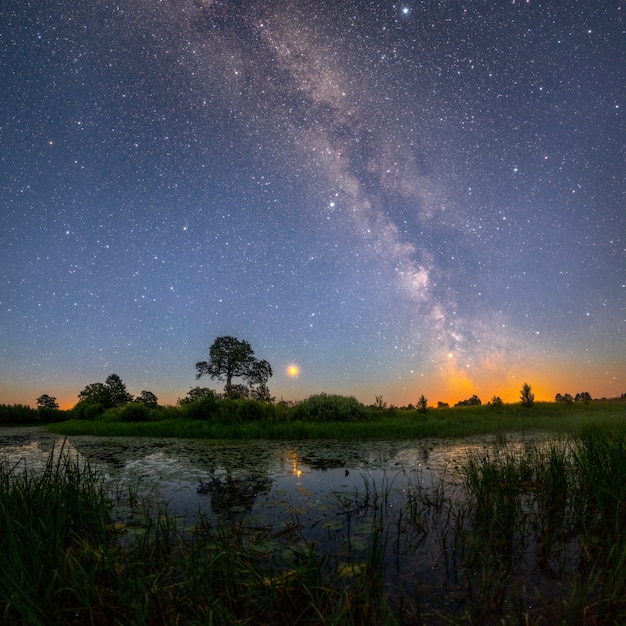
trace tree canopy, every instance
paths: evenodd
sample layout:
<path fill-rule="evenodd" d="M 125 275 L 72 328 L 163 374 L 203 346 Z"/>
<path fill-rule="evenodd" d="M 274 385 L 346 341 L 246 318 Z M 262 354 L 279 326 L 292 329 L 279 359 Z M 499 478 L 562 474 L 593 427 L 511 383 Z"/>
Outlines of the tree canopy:
<path fill-rule="evenodd" d="M 138 403 L 143 404 L 151 408 L 154 408 L 158 406 L 158 399 L 156 395 L 152 392 L 147 390 L 142 390 L 141 393 L 135 400 Z"/>
<path fill-rule="evenodd" d="M 93 383 L 86 386 L 78 395 L 79 401 L 83 401 L 100 404 L 106 409 L 119 407 L 124 405 L 133 400 L 133 396 L 127 391 L 125 384 L 117 374 L 110 374 L 104 383 Z"/>
<path fill-rule="evenodd" d="M 56 397 L 50 396 L 47 394 L 43 394 L 36 399 L 37 407 L 40 409 L 49 409 L 58 410 L 60 405 L 57 402 Z"/>
<path fill-rule="evenodd" d="M 255 358 L 253 350 L 248 342 L 231 336 L 222 336 L 215 339 L 209 350 L 209 360 L 196 362 L 197 379 L 206 374 L 218 381 L 225 382 L 224 395 L 229 398 L 234 397 L 251 396 L 257 399 L 266 400 L 270 399 L 267 383 L 273 373 L 269 362 Z M 242 378 L 248 386 L 239 384 L 233 385 L 233 378 Z"/>

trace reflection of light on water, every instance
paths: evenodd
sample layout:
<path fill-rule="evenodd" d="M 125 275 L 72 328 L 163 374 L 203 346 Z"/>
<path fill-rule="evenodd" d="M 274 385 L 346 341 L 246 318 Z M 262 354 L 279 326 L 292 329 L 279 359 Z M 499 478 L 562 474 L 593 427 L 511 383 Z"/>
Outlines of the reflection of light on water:
<path fill-rule="evenodd" d="M 524 433 L 495 437 L 489 435 L 458 440 L 423 439 L 410 441 L 345 442 L 274 442 L 214 443 L 206 441 L 174 440 L 149 441 L 133 438 L 115 438 L 71 437 L 66 440 L 64 451 L 73 457 L 89 461 L 91 468 L 98 471 L 109 489 L 120 493 L 130 487 L 153 498 L 170 501 L 173 510 L 193 511 L 208 504 L 208 498 L 198 498 L 196 492 L 199 483 L 225 474 L 246 481 L 251 474 L 267 475 L 272 485 L 270 491 L 259 494 L 255 507 L 275 506 L 274 498 L 298 501 L 301 495 L 293 490 L 304 487 L 319 495 L 316 499 L 322 501 L 329 492 L 362 489 L 362 473 L 379 470 L 393 478 L 393 489 L 404 489 L 408 480 L 427 487 L 441 475 L 448 482 L 462 481 L 462 468 L 468 455 L 506 443 L 510 451 L 552 438 L 545 433 Z M 44 469 L 52 449 L 56 460 L 65 439 L 40 429 L 12 427 L 0 430 L 0 462 L 20 473 L 25 469 L 37 473 Z"/>
<path fill-rule="evenodd" d="M 298 468 L 298 456 L 297 454 L 294 450 L 290 455 L 292 470 L 293 475 L 299 478 L 302 476 L 302 472 L 303 471 Z"/>
<path fill-rule="evenodd" d="M 53 464 L 57 464 L 62 456 L 73 460 L 86 461 L 69 441 L 60 437 L 48 435 L 38 437 L 39 432 L 31 427 L 31 432 L 27 431 L 23 433 L 19 426 L 11 429 L 18 433 L 17 442 L 13 443 L 10 437 L 5 440 L 0 436 L 0 463 L 10 468 L 13 476 L 25 472 L 38 474 L 44 470 L 51 460 Z M 9 433 L 8 427 L 3 433 Z"/>

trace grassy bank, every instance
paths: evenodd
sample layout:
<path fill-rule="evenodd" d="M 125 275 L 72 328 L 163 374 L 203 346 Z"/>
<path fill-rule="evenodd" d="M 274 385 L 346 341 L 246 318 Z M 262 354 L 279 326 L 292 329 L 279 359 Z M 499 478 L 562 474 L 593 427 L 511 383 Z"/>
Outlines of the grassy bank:
<path fill-rule="evenodd" d="M 176 519 L 164 509 L 152 510 L 143 506 L 132 492 L 112 498 L 107 495 L 100 475 L 61 450 L 53 452 L 42 475 L 33 476 L 5 466 L 0 467 L 0 551 L 4 558 L 0 570 L 0 623 L 15 625 L 115 624 L 138 625 L 165 624 L 367 624 L 390 623 L 392 616 L 381 595 L 380 580 L 362 577 L 354 584 L 344 584 L 349 577 L 345 568 L 337 572 L 327 566 L 326 557 L 290 538 L 297 535 L 296 523 L 280 531 L 286 546 L 279 559 L 271 558 L 263 546 L 272 535 L 273 529 L 222 525 L 216 527 L 200 516 L 194 529 L 177 529 Z M 130 511 L 124 520 L 115 519 L 114 510 Z"/>
<path fill-rule="evenodd" d="M 288 440 L 305 439 L 371 440 L 382 439 L 407 439 L 429 437 L 465 437 L 479 434 L 536 430 L 543 430 L 559 433 L 576 433 L 588 425 L 605 426 L 619 426 L 626 421 L 626 402 L 606 401 L 595 401 L 588 404 L 537 403 L 529 409 L 517 405 L 465 407 L 438 409 L 430 409 L 426 413 L 405 409 L 385 410 L 370 408 L 365 416 L 355 419 L 320 420 L 300 419 L 298 414 L 281 408 L 273 410 L 271 405 L 258 412 L 231 411 L 225 415 L 211 415 L 206 418 L 189 418 L 177 410 L 155 414 L 162 418 L 139 421 L 126 421 L 108 418 L 85 420 L 70 420 L 48 425 L 50 431 L 60 434 L 71 435 L 173 437 L 225 439 L 246 439 L 259 438 Z"/>
<path fill-rule="evenodd" d="M 124 624 L 128 625 L 177 624 L 393 625 L 400 624 L 624 624 L 626 618 L 626 430 L 591 428 L 577 435 L 522 449 L 501 444 L 465 460 L 459 482 L 409 483 L 401 506 L 388 506 L 393 490 L 389 482 L 376 486 L 365 477 L 362 490 L 342 494 L 332 515 L 334 532 L 344 533 L 341 553 L 328 553 L 326 543 L 307 543 L 301 531 L 305 522 L 287 511 L 281 523 L 269 527 L 245 516 L 210 520 L 200 514 L 194 526 L 182 528 L 166 507 L 156 510 L 141 502 L 132 491 L 109 494 L 100 475 L 62 450 L 53 451 L 43 472 L 35 476 L 6 466 L 0 467 L 0 548 L 4 563 L 0 571 L 0 620 L 6 624 Z"/>

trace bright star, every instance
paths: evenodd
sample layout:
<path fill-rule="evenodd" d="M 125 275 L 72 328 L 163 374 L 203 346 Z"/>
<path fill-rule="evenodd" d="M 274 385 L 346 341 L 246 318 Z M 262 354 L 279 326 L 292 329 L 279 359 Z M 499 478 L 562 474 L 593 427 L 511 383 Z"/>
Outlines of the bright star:
<path fill-rule="evenodd" d="M 297 366 L 295 365 L 290 365 L 288 368 L 287 372 L 289 376 L 293 377 L 297 377 L 298 376 L 299 370 Z"/>

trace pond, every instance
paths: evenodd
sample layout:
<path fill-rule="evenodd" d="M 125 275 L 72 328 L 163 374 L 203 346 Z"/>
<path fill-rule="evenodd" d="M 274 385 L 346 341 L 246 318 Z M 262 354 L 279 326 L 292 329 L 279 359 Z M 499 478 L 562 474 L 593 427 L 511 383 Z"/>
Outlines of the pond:
<path fill-rule="evenodd" d="M 285 507 L 295 507 L 313 516 L 318 502 L 336 502 L 338 496 L 360 492 L 363 488 L 388 491 L 388 496 L 398 496 L 416 482 L 429 485 L 442 479 L 453 485 L 460 477 L 460 470 L 469 453 L 502 444 L 502 436 L 481 436 L 458 440 L 424 439 L 409 441 L 280 441 L 256 440 L 235 442 L 195 439 L 73 436 L 66 439 L 37 427 L 5 427 L 0 430 L 0 460 L 17 470 L 41 471 L 53 449 L 65 449 L 89 461 L 92 468 L 99 470 L 113 492 L 133 485 L 142 497 L 151 499 L 156 503 L 167 503 L 169 510 L 179 516 L 193 516 L 200 512 L 224 515 Z M 531 446 L 547 438 L 546 432 L 507 435 L 506 445 Z"/>
<path fill-rule="evenodd" d="M 11 427 L 0 429 L 0 462 L 19 471 L 40 472 L 52 452 L 64 448 L 100 472 L 116 504 L 115 517 L 123 524 L 129 537 L 141 533 L 142 523 L 137 504 L 149 515 L 172 514 L 183 532 L 191 532 L 201 524 L 244 527 L 264 554 L 274 553 L 287 559 L 294 544 L 313 546 L 340 565 L 366 559 L 377 531 L 382 538 L 387 587 L 395 593 L 403 587 L 409 595 L 417 581 L 441 599 L 441 590 L 457 587 L 454 539 L 445 534 L 450 527 L 443 519 L 451 514 L 453 503 L 463 498 L 461 487 L 463 468 L 469 454 L 496 449 L 506 443 L 507 449 L 526 449 L 549 439 L 547 434 L 538 432 L 505 436 L 484 436 L 458 440 L 429 439 L 406 441 L 347 442 L 327 441 L 230 441 L 73 436 L 66 439 L 36 427 Z M 120 495 L 135 493 L 134 506 Z"/>

